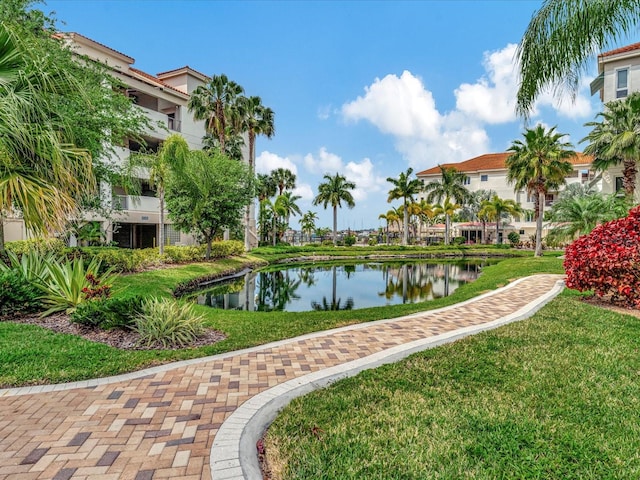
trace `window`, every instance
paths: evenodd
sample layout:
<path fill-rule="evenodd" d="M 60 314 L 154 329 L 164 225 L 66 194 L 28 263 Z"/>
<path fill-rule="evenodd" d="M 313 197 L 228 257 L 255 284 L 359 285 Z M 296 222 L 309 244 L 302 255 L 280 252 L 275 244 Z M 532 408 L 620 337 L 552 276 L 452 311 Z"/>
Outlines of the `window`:
<path fill-rule="evenodd" d="M 615 191 L 618 192 L 622 190 L 623 190 L 623 177 L 616 177 L 615 180 Z"/>
<path fill-rule="evenodd" d="M 520 235 L 524 235 L 525 234 L 525 230 L 524 229 L 520 229 L 519 232 Z"/>
<path fill-rule="evenodd" d="M 488 175 L 481 175 L 480 180 L 481 182 L 485 182 L 488 181 Z"/>
<path fill-rule="evenodd" d="M 180 232 L 174 228 L 172 224 L 165 224 L 165 245 L 174 245 L 180 242 Z"/>
<path fill-rule="evenodd" d="M 616 98 L 625 98 L 628 94 L 628 68 L 616 70 Z"/>
<path fill-rule="evenodd" d="M 465 175 L 464 181 L 464 185 L 468 185 L 472 182 L 471 181 L 470 177 L 466 176 Z"/>

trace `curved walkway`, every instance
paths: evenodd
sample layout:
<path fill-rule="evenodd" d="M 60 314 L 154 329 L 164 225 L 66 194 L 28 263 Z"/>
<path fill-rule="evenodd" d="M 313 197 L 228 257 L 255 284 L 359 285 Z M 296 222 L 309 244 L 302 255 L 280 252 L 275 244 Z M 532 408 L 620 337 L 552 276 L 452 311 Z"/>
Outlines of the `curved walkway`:
<path fill-rule="evenodd" d="M 411 353 L 529 316 L 563 289 L 560 275 L 537 275 L 516 281 L 501 289 L 453 306 L 400 318 L 355 325 L 295 338 L 236 352 L 171 364 L 121 376 L 69 384 L 0 390 L 0 479 L 126 479 L 137 480 L 171 478 L 194 479 L 259 478 L 254 444 L 263 428 L 289 399 L 344 376 L 407 356 Z"/>

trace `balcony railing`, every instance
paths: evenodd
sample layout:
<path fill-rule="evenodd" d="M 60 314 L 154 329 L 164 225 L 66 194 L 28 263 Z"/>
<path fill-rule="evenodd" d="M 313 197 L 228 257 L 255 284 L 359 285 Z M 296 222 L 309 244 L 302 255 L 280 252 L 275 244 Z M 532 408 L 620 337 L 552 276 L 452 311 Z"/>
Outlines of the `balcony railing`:
<path fill-rule="evenodd" d="M 168 116 L 168 127 L 169 129 L 174 131 L 179 132 L 181 131 L 181 121 L 176 119 L 173 117 Z"/>
<path fill-rule="evenodd" d="M 159 199 L 155 197 L 141 196 L 114 195 L 112 198 L 112 204 L 114 208 L 123 210 L 132 211 L 157 212 L 159 208 Z"/>

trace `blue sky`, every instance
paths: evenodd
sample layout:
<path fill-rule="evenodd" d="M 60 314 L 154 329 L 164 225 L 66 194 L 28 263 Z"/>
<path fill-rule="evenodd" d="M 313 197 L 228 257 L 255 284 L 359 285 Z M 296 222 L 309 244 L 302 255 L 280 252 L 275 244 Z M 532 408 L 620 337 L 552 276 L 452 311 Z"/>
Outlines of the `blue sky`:
<path fill-rule="evenodd" d="M 324 173 L 340 172 L 356 183 L 356 208 L 339 210 L 337 227 L 357 229 L 382 226 L 377 216 L 400 203 L 386 203 L 390 185 L 385 179 L 413 167 L 416 172 L 439 164 L 465 160 L 484 153 L 503 151 L 522 134 L 523 124 L 512 111 L 517 83 L 513 61 L 514 50 L 540 1 L 291 1 L 177 1 L 57 0 L 38 8 L 56 13 L 60 30 L 78 32 L 137 59 L 133 66 L 153 74 L 186 65 L 210 75 L 223 73 L 244 87 L 247 95 L 258 95 L 275 113 L 276 134 L 273 139 L 258 138 L 256 150 L 258 171 L 287 166 L 297 174 L 301 209 L 317 211 L 320 226 L 331 226 L 331 213 L 310 204 Z M 587 78 L 574 103 L 568 97 L 559 103 L 547 94 L 538 103 L 532 122 L 558 127 L 575 145 L 588 132 L 582 124 L 593 119 L 601 107 L 598 96 L 589 97 Z M 292 218 L 292 227 L 298 228 L 297 218 Z"/>

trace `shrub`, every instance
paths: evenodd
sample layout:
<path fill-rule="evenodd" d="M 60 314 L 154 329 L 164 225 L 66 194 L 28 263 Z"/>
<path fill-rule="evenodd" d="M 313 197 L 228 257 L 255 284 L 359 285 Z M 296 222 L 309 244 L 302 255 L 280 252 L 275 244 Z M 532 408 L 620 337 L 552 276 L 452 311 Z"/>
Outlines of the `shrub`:
<path fill-rule="evenodd" d="M 368 240 L 368 245 L 370 246 L 374 246 L 378 244 L 378 241 L 376 237 L 371 236 Z"/>
<path fill-rule="evenodd" d="M 321 244 L 323 245 L 321 246 L 332 246 L 334 245 L 333 240 L 323 240 Z"/>
<path fill-rule="evenodd" d="M 65 247 L 64 241 L 56 238 L 34 238 L 34 239 L 6 242 L 6 250 L 14 253 L 20 255 L 31 251 L 35 251 L 42 254 L 51 252 L 58 254 L 62 252 Z"/>
<path fill-rule="evenodd" d="M 507 237 L 512 247 L 515 247 L 520 241 L 520 236 L 517 232 L 513 231 L 511 231 L 508 235 Z"/>
<path fill-rule="evenodd" d="M 71 315 L 71 321 L 84 325 L 94 326 L 105 329 L 132 327 L 135 323 L 136 317 L 142 313 L 142 304 L 144 300 L 142 296 L 130 296 L 132 297 L 102 299 L 90 301 L 79 305 Z"/>
<path fill-rule="evenodd" d="M 72 259 L 83 258 L 88 263 L 96 259 L 100 261 L 102 272 L 110 269 L 117 272 L 131 272 L 138 271 L 150 266 L 160 263 L 160 258 L 157 249 L 128 249 L 113 247 L 76 247 L 65 249 L 64 253 L 67 258 Z"/>
<path fill-rule="evenodd" d="M 241 241 L 232 240 L 228 241 L 212 242 L 211 258 L 220 258 L 232 256 L 241 255 L 244 253 L 244 245 Z"/>
<path fill-rule="evenodd" d="M 206 247 L 202 245 L 200 246 L 166 246 L 164 250 L 164 256 L 163 260 L 168 263 L 182 263 L 196 261 L 202 261 L 204 257 Z"/>
<path fill-rule="evenodd" d="M 580 237 L 566 248 L 564 266 L 567 275 L 566 282 L 567 287 L 581 291 L 593 290 L 597 296 L 611 296 L 613 300 L 623 300 L 630 304 L 640 307 L 640 207 L 634 207 L 627 217 L 597 226 L 590 234 Z"/>
<path fill-rule="evenodd" d="M 10 251 L 6 252 L 7 257 L 6 264 L 0 261 L 0 272 L 5 271 L 13 271 L 24 279 L 29 282 L 34 282 L 46 275 L 46 266 L 56 258 L 54 253 L 50 252 L 46 254 L 42 254 L 37 250 L 33 249 L 20 255 Z"/>
<path fill-rule="evenodd" d="M 46 316 L 63 310 L 70 314 L 81 304 L 89 299 L 102 298 L 108 298 L 110 294 L 111 283 L 115 275 L 109 270 L 99 275 L 101 261 L 95 258 L 85 266 L 85 260 L 81 257 L 73 260 L 59 261 L 51 261 L 46 266 L 46 274 L 36 284 L 43 294 L 41 298 L 42 302 L 50 308 L 41 315 Z"/>
<path fill-rule="evenodd" d="M 19 272 L 7 270 L 0 273 L 0 316 L 5 316 L 20 313 L 27 313 L 36 311 L 40 309 L 42 304 L 39 299 L 40 293 L 37 287 L 22 276 Z"/>
<path fill-rule="evenodd" d="M 186 303 L 182 304 L 170 299 L 149 299 L 142 302 L 142 313 L 136 317 L 133 328 L 140 336 L 139 345 L 151 347 L 160 345 L 165 348 L 186 346 L 195 340 L 204 333 L 203 318 L 193 312 L 192 305 Z"/>
<path fill-rule="evenodd" d="M 353 246 L 356 242 L 356 237 L 353 235 L 349 235 L 344 238 L 344 244 L 347 246 Z"/>
<path fill-rule="evenodd" d="M 462 236 L 458 236 L 453 238 L 451 244 L 454 245 L 461 245 L 465 243 L 466 242 L 466 238 Z"/>

